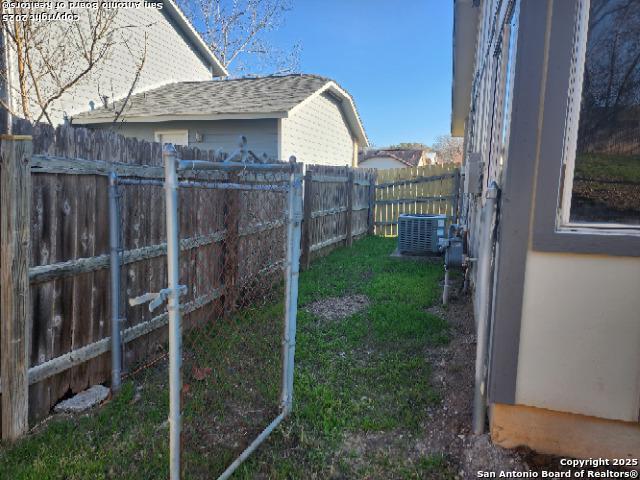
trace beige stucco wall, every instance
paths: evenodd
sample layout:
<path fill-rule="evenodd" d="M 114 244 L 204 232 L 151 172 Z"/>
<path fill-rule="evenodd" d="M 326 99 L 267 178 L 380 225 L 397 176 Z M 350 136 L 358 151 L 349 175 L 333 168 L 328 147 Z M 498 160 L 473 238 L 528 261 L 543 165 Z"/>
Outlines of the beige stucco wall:
<path fill-rule="evenodd" d="M 640 258 L 530 252 L 527 257 L 515 403 L 555 410 L 628 421 L 637 421 L 640 407 Z"/>
<path fill-rule="evenodd" d="M 344 116 L 339 102 L 328 94 L 322 94 L 311 98 L 292 110 L 288 118 L 282 119 L 281 158 L 289 158 L 292 154 L 301 162 L 309 164 L 352 166 L 354 151 L 354 140 Z"/>
<path fill-rule="evenodd" d="M 165 130 L 179 130 L 188 129 L 189 145 L 205 150 L 215 150 L 220 149 L 225 152 L 232 152 L 238 148 L 240 135 L 247 136 L 248 148 L 260 157 L 264 152 L 272 159 L 277 159 L 277 119 L 257 119 L 255 120 L 230 120 L 208 121 L 180 121 L 149 123 L 126 123 L 119 125 L 116 131 L 127 137 L 134 137 L 150 141 L 155 141 L 155 132 Z M 93 128 L 111 128 L 109 124 L 97 124 Z M 202 142 L 196 142 L 196 131 L 202 135 Z"/>
<path fill-rule="evenodd" d="M 366 161 L 360 162 L 358 166 L 364 168 L 387 169 L 400 168 L 407 167 L 407 165 L 391 157 L 385 157 L 381 156 L 368 159 Z"/>
<path fill-rule="evenodd" d="M 142 8 L 138 9 L 120 9 L 111 28 L 115 45 L 110 51 L 106 59 L 51 107 L 52 120 L 57 123 L 62 123 L 64 111 L 69 115 L 83 111 L 89 110 L 89 102 L 93 101 L 97 107 L 101 105 L 100 96 L 108 96 L 111 100 L 125 97 L 132 85 L 139 63 L 144 51 L 146 34 L 146 57 L 142 71 L 134 92 L 146 90 L 161 85 L 178 81 L 206 80 L 212 78 L 210 67 L 195 50 L 164 9 Z M 40 88 L 46 93 L 53 88 L 44 80 Z M 17 85 L 17 67 L 13 66 L 13 84 Z M 83 22 L 88 17 L 81 17 Z M 84 65 L 81 61 L 76 65 Z"/>

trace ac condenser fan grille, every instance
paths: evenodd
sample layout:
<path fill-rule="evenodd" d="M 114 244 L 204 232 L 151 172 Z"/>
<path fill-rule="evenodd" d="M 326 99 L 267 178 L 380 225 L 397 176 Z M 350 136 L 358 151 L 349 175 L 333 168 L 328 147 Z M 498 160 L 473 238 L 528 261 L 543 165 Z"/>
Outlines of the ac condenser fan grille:
<path fill-rule="evenodd" d="M 401 214 L 398 219 L 398 249 L 400 254 L 417 255 L 425 255 L 438 253 L 438 239 L 444 237 L 446 215 L 410 214 Z"/>

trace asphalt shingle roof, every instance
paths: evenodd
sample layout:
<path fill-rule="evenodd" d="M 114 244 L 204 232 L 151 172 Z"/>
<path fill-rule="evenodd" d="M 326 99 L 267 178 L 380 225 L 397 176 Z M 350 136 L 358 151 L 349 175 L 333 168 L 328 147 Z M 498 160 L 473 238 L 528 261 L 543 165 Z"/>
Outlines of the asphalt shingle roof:
<path fill-rule="evenodd" d="M 324 86 L 330 79 L 316 75 L 304 74 L 221 80 L 181 82 L 169 84 L 131 96 L 124 112 L 124 116 L 199 115 L 231 114 L 238 113 L 263 113 L 286 112 Z M 107 109 L 103 107 L 74 115 L 74 118 L 87 121 L 93 118 L 103 118 L 112 115 L 121 109 L 122 100 L 111 105 Z"/>

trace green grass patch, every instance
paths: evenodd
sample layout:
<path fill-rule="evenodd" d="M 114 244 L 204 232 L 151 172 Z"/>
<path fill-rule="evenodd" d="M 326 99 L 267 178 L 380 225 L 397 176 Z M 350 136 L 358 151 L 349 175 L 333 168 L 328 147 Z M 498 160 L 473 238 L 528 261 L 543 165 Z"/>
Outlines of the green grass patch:
<path fill-rule="evenodd" d="M 439 394 L 430 385 L 431 368 L 424 354 L 426 348 L 448 342 L 447 324 L 426 310 L 438 299 L 442 270 L 439 264 L 403 261 L 389 257 L 396 240 L 370 237 L 355 243 L 351 249 L 339 248 L 301 274 L 296 358 L 295 411 L 239 470 L 234 478 L 306 479 L 311 478 L 450 478 L 446 460 L 439 456 L 408 460 L 401 443 L 395 451 L 370 454 L 362 464 L 343 447 L 348 438 L 388 432 L 396 438 L 398 431 L 419 435 L 428 420 L 427 409 L 439 402 Z M 168 398 L 166 372 L 162 365 L 125 384 L 121 394 L 100 410 L 81 417 L 56 420 L 18 443 L 0 447 L 0 478 L 27 479 L 165 478 L 168 467 L 167 424 Z M 278 323 L 283 304 L 244 310 L 226 324 L 217 324 L 214 331 L 193 332 L 185 337 L 185 344 L 199 353 L 185 362 L 184 377 L 189 387 L 185 420 L 196 426 L 190 435 L 205 435 L 212 428 L 223 435 L 238 428 L 238 416 L 226 409 L 230 402 L 253 404 L 261 399 L 261 407 L 277 403 L 279 362 Z M 242 448 L 213 442 L 208 450 L 186 449 L 187 478 L 215 478 Z M 305 306 L 319 299 L 357 293 L 369 297 L 368 308 L 340 321 L 322 321 L 306 311 Z M 204 419 L 208 412 L 221 412 L 210 425 Z M 202 379 L 201 369 L 205 365 L 218 365 Z M 251 358 L 261 358 L 260 363 L 251 362 Z M 142 390 L 136 388 L 145 379 Z"/>
<path fill-rule="evenodd" d="M 582 154 L 576 158 L 574 175 L 577 177 L 593 180 L 612 180 L 619 181 L 640 182 L 640 155 L 589 154 Z"/>

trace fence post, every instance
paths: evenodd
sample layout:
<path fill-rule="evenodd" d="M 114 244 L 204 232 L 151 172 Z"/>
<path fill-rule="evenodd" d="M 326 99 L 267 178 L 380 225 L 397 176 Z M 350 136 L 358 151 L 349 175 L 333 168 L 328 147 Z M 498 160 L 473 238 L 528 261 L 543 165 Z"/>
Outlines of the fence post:
<path fill-rule="evenodd" d="M 24 135 L 0 135 L 0 203 L 2 210 L 0 225 L 0 350 L 1 356 L 0 367 L 2 390 L 2 440 L 15 440 L 28 431 L 28 399 L 29 335 L 28 331 L 31 313 L 29 279 L 28 274 L 30 253 L 31 191 L 31 176 L 30 165 L 32 150 L 32 137 Z"/>
<path fill-rule="evenodd" d="M 368 214 L 368 234 L 373 235 L 375 231 L 375 194 L 376 176 L 375 172 L 371 172 L 369 181 Z"/>
<path fill-rule="evenodd" d="M 180 246 L 179 242 L 178 199 L 177 153 L 172 144 L 165 144 L 163 151 L 163 157 L 165 173 L 165 178 L 164 182 L 166 209 L 167 249 L 167 265 L 168 291 L 167 308 L 169 320 L 169 379 L 170 401 L 169 423 L 170 429 L 170 480 L 180 480 L 181 476 L 181 399 L 182 382 L 181 375 L 182 352 L 181 339 L 182 327 L 181 323 L 179 274 L 180 276 L 179 257 Z"/>
<path fill-rule="evenodd" d="M 459 200 L 460 192 L 460 169 L 456 168 L 453 181 L 452 202 L 452 223 L 457 223 L 458 219 Z"/>
<path fill-rule="evenodd" d="M 225 196 L 224 209 L 224 220 L 225 238 L 223 243 L 224 273 L 223 283 L 224 293 L 224 309 L 225 315 L 233 312 L 236 308 L 239 295 L 238 274 L 238 268 L 239 260 L 238 256 L 239 248 L 239 220 L 240 194 L 239 190 L 228 190 Z M 231 181 L 235 181 L 232 174 L 230 174 Z"/>
<path fill-rule="evenodd" d="M 295 347 L 298 300 L 298 286 L 300 265 L 301 243 L 301 225 L 303 218 L 303 202 L 302 179 L 296 164 L 292 162 L 292 171 L 290 176 L 288 200 L 287 250 L 286 273 L 286 295 L 285 322 L 283 348 L 283 362 L 282 395 L 283 412 L 286 416 L 292 411 L 293 394 L 295 355 Z"/>
<path fill-rule="evenodd" d="M 353 242 L 353 211 L 354 189 L 354 171 L 349 168 L 348 173 L 346 186 L 347 192 L 347 205 L 346 228 L 346 245 L 350 247 Z"/>
<path fill-rule="evenodd" d="M 311 170 L 307 168 L 304 177 L 304 191 L 303 212 L 302 235 L 302 247 L 301 264 L 303 269 L 306 270 L 310 267 L 311 231 L 311 222 L 313 191 L 313 178 Z"/>

